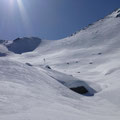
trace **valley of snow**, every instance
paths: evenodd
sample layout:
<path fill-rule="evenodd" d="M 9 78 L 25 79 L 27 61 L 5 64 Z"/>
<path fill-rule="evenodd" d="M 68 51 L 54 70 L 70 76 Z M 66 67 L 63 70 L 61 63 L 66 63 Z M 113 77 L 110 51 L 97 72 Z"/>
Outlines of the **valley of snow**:
<path fill-rule="evenodd" d="M 81 120 L 120 120 L 120 8 L 111 14 L 106 17 L 70 36 L 66 38 L 59 40 L 42 40 L 38 38 L 33 37 L 29 38 L 18 38 L 13 41 L 0 40 L 0 120 Z M 88 90 L 88 94 L 79 94 L 71 90 L 71 88 L 75 88 L 81 86 L 85 87 Z"/>

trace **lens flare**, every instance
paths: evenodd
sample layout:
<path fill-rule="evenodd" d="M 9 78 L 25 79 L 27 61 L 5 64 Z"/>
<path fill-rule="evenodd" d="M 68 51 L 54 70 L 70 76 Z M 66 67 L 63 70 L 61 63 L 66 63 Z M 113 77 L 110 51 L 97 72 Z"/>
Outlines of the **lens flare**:
<path fill-rule="evenodd" d="M 30 24 L 29 18 L 23 4 L 23 1 L 21 0 L 17 0 L 17 5 L 18 3 L 19 10 L 21 17 L 22 20 L 25 28 L 27 31 L 27 32 L 30 31 L 30 27 L 31 29 Z"/>
<path fill-rule="evenodd" d="M 13 6 L 14 2 L 14 0 L 11 0 L 9 1 L 11 6 Z"/>

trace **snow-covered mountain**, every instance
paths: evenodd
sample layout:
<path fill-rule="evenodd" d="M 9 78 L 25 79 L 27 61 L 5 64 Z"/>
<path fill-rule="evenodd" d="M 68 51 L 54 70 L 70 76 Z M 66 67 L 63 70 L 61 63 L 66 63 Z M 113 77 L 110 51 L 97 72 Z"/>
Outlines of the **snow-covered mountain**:
<path fill-rule="evenodd" d="M 103 19 L 98 21 L 93 24 L 66 38 L 59 40 L 40 40 L 42 39 L 31 37 L 33 38 L 18 38 L 14 41 L 10 41 L 0 40 L 0 120 L 67 120 L 65 119 L 74 120 L 102 120 L 107 120 L 105 119 L 114 120 L 120 120 L 120 61 L 120 22 L 120 8 Z"/>

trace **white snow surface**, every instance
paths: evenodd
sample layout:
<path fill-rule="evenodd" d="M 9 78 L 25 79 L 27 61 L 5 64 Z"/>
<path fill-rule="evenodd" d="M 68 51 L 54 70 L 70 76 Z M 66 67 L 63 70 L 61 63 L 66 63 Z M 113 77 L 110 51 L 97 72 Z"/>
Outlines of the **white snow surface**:
<path fill-rule="evenodd" d="M 0 40 L 0 120 L 81 120 L 120 120 L 120 54 L 120 8 L 111 14 L 106 17 L 70 36 L 66 38 L 59 40 L 42 40 L 38 38 L 20 38 L 16 40 L 12 41 L 4 41 Z M 73 92 L 70 88 L 78 87 L 83 86 L 88 90 L 90 94 L 94 94 L 93 96 L 83 95 Z M 51 68 L 49 70 L 48 66 Z"/>

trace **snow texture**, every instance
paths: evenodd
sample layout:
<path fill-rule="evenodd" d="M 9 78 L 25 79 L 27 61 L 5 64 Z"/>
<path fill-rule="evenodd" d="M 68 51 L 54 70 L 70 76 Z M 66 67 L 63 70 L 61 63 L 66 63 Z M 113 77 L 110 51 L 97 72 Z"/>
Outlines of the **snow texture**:
<path fill-rule="evenodd" d="M 0 120 L 81 120 L 120 120 L 120 53 L 120 8 L 111 14 L 107 16 L 103 19 L 98 21 L 93 24 L 66 38 L 59 40 L 42 40 L 38 38 L 19 38 L 15 40 L 11 41 L 0 40 Z M 77 87 L 84 87 L 89 92 L 86 94 L 79 94 L 71 90 L 71 88 L 75 88 Z"/>

